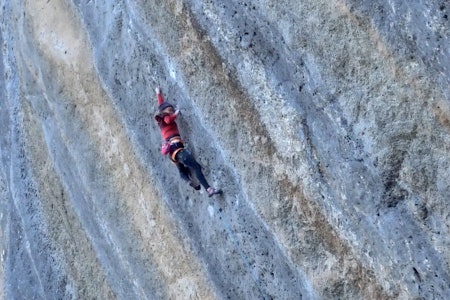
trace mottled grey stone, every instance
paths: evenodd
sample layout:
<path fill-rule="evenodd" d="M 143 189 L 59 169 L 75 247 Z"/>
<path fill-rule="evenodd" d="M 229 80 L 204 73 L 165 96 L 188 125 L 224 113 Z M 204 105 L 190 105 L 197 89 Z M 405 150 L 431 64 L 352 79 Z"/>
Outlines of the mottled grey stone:
<path fill-rule="evenodd" d="M 444 299 L 450 298 L 450 188 L 450 68 L 448 2 L 435 0 L 405 1 L 291 1 L 217 1 L 177 0 L 159 1 L 1 0 L 0 105 L 0 258 L 0 298 L 11 299 Z M 196 192 L 180 179 L 174 164 L 160 154 L 161 136 L 153 118 L 157 108 L 154 88 L 160 86 L 166 98 L 181 110 L 178 121 L 183 137 L 212 185 L 224 189 L 223 197 L 208 198 L 205 191 Z"/>

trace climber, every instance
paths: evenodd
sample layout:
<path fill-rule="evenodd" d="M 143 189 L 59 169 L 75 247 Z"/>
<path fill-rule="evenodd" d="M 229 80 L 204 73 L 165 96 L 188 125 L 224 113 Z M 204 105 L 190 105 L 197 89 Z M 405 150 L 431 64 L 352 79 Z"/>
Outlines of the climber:
<path fill-rule="evenodd" d="M 164 101 L 160 88 L 158 86 L 155 90 L 157 96 L 158 112 L 155 116 L 155 118 L 160 128 L 164 141 L 161 148 L 161 152 L 164 156 L 169 154 L 170 159 L 175 163 L 180 173 L 181 178 L 187 181 L 196 191 L 201 189 L 200 184 L 204 187 L 210 197 L 214 195 L 223 193 L 220 189 L 216 189 L 210 186 L 203 175 L 200 164 L 195 159 L 190 152 L 185 149 L 175 120 L 179 113 L 179 109 L 175 110 L 173 105 L 171 103 Z"/>

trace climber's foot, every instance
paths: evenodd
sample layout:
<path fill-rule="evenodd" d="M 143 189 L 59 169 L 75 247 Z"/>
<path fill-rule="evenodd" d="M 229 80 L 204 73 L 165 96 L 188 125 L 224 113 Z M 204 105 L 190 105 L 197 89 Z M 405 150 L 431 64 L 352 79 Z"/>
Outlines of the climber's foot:
<path fill-rule="evenodd" d="M 222 190 L 213 188 L 211 187 L 210 186 L 207 190 L 208 196 L 211 197 L 214 195 L 217 195 L 222 194 Z"/>

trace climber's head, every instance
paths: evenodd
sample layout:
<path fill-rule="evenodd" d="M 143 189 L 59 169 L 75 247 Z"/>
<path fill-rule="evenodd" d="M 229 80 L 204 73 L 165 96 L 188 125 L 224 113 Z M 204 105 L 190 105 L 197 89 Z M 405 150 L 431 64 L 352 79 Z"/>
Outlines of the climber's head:
<path fill-rule="evenodd" d="M 158 109 L 160 113 L 164 112 L 168 113 L 172 113 L 174 112 L 174 108 L 172 104 L 168 102 L 164 102 L 160 105 L 159 105 Z"/>

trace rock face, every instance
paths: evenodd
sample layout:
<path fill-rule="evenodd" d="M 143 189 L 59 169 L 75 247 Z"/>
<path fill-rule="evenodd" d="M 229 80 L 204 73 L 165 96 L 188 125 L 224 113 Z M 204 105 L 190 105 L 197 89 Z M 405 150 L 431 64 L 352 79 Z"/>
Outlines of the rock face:
<path fill-rule="evenodd" d="M 450 44 L 449 1 L 263 0 L 226 1 L 172 0 L 161 1 L 1 0 L 0 119 L 0 208 L 1 238 L 0 298 L 16 299 L 450 299 Z M 212 199 L 190 188 L 180 178 L 174 165 L 159 153 L 161 137 L 153 118 L 156 108 L 155 87 L 159 85 L 168 100 L 176 104 L 182 113 L 177 121 L 190 150 L 199 161 L 210 184 L 223 188 L 224 196 Z"/>

